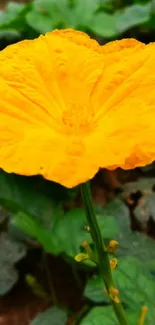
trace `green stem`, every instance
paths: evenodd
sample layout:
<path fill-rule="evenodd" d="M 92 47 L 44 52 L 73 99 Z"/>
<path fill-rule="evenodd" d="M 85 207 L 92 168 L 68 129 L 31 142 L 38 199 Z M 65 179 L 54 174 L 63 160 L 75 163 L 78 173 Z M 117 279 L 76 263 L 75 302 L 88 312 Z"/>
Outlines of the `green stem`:
<path fill-rule="evenodd" d="M 100 232 L 93 206 L 91 193 L 90 186 L 89 182 L 87 182 L 81 185 L 81 192 L 85 210 L 88 222 L 89 225 L 91 230 L 91 234 L 95 247 L 98 259 L 99 269 L 104 281 L 108 293 L 110 293 L 112 288 L 115 288 L 110 267 L 109 258 L 107 251 L 106 251 L 104 242 Z M 117 318 L 120 325 L 129 325 L 121 303 L 116 302 L 113 300 L 111 300 L 113 307 L 115 313 Z"/>

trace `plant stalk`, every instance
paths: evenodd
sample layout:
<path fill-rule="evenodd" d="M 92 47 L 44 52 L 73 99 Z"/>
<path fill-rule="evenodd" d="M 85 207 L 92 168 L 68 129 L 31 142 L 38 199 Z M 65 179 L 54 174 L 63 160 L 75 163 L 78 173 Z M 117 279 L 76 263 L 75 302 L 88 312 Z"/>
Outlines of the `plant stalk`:
<path fill-rule="evenodd" d="M 84 206 L 87 218 L 88 224 L 90 226 L 91 232 L 90 231 L 95 247 L 96 253 L 98 258 L 98 262 L 99 270 L 104 281 L 108 294 L 110 293 L 113 288 L 115 288 L 115 285 L 112 276 L 109 260 L 108 252 L 106 251 L 104 241 L 101 235 L 100 230 L 98 224 L 93 206 L 92 197 L 90 188 L 90 184 L 91 183 L 87 182 L 81 185 L 81 192 Z M 121 302 L 116 302 L 112 299 L 110 299 L 112 303 L 113 308 L 119 324 L 122 325 L 129 325 L 123 308 Z"/>

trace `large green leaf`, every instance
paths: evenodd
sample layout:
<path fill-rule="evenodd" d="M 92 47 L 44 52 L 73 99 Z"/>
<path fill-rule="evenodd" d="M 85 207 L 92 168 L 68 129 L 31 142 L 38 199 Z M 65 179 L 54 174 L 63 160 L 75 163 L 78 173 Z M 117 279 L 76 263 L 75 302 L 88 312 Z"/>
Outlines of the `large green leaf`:
<path fill-rule="evenodd" d="M 115 37 L 118 33 L 116 27 L 116 19 L 115 15 L 106 13 L 107 12 L 100 12 L 96 14 L 95 14 L 90 24 L 89 28 L 96 34 L 105 38 L 109 39 Z"/>
<path fill-rule="evenodd" d="M 48 182 L 45 181 L 39 178 L 35 177 L 29 178 L 16 175 L 12 174 L 8 174 L 0 170 L 0 199 L 1 205 L 9 209 L 10 212 L 16 213 L 22 211 L 27 214 L 32 216 L 44 226 L 48 228 L 48 227 L 52 227 L 55 221 L 55 214 L 59 209 L 59 202 L 57 202 L 54 196 L 54 190 L 52 191 L 49 187 L 49 193 L 44 193 L 44 187 L 48 187 Z M 61 194 L 61 187 L 60 189 L 60 196 Z M 51 193 L 51 198 L 49 197 Z"/>
<path fill-rule="evenodd" d="M 95 307 L 90 310 L 90 311 L 83 319 L 80 323 L 80 325 L 117 325 L 117 321 L 114 312 L 113 312 L 111 307 Z"/>
<path fill-rule="evenodd" d="M 70 8 L 68 0 L 58 0 L 60 1 L 54 0 L 35 0 L 33 3 L 33 8 L 34 12 L 36 12 L 42 14 L 51 18 L 52 22 L 54 28 L 59 27 L 63 28 L 68 27 L 74 27 L 74 17 Z"/>
<path fill-rule="evenodd" d="M 17 213 L 19 214 L 14 214 L 12 217 L 11 222 L 13 226 L 20 229 L 27 234 L 38 241 L 44 248 L 46 252 L 51 253 L 57 255 L 60 253 L 60 247 L 56 245 L 54 240 L 53 239 L 53 233 L 54 231 L 52 227 L 46 227 L 37 220 L 36 221 L 33 217 L 22 212 Z"/>
<path fill-rule="evenodd" d="M 117 223 L 122 232 L 124 233 L 124 230 L 127 236 L 127 233 L 131 233 L 130 226 L 130 218 L 129 211 L 128 207 L 124 204 L 122 200 L 118 199 L 114 199 L 116 200 L 113 200 L 109 203 L 103 207 L 99 206 L 97 211 L 100 213 L 104 214 L 107 218 L 110 216 L 116 217 L 115 218 Z M 120 235 L 120 232 L 119 233 Z"/>
<path fill-rule="evenodd" d="M 35 30 L 40 33 L 44 33 L 43 34 L 47 32 L 52 31 L 53 27 L 53 25 L 52 18 L 46 14 L 40 12 L 34 11 L 30 11 L 26 16 L 26 20 L 29 26 L 30 26 Z"/>
<path fill-rule="evenodd" d="M 76 0 L 72 9 L 72 14 L 74 18 L 74 22 L 76 27 L 80 26 L 84 26 L 88 27 L 91 23 L 91 19 L 92 20 L 94 15 L 99 7 L 99 0 L 84 0 L 86 1 L 80 0 Z"/>
<path fill-rule="evenodd" d="M 125 8 L 121 10 L 116 12 L 115 14 L 117 22 L 116 21 L 117 31 L 120 33 L 122 33 L 131 28 L 135 27 L 135 26 L 143 24 L 149 21 L 151 13 L 151 2 L 147 2 L 149 3 L 143 5 L 139 4 L 132 5 Z"/>
<path fill-rule="evenodd" d="M 81 26 L 88 27 L 96 11 L 99 7 L 99 0 L 77 0 L 72 2 L 72 3 L 67 0 L 36 0 L 33 4 L 33 17 L 40 15 L 39 18 L 40 23 L 39 24 L 39 29 L 43 32 L 43 28 L 42 24 L 45 19 L 45 24 L 44 29 L 46 32 L 46 25 L 49 30 L 50 24 L 49 17 L 50 17 L 54 27 L 63 27 L 81 28 Z M 33 21 L 32 15 L 30 12 L 28 15 L 28 22 L 33 28 L 37 29 Z M 41 21 L 41 17 L 43 17 L 43 21 Z M 47 22 L 45 18 L 45 17 L 47 17 Z"/>
<path fill-rule="evenodd" d="M 0 260 L 0 296 L 2 296 L 8 293 L 16 283 L 18 279 L 18 273 L 17 271 L 11 263 L 7 262 L 6 261 L 2 263 Z"/>
<path fill-rule="evenodd" d="M 11 226 L 20 228 L 22 230 L 27 234 L 36 239 L 43 245 L 48 252 L 52 252 L 55 254 L 59 253 L 59 248 L 55 247 L 54 243 L 52 239 L 52 230 L 56 221 L 61 217 L 61 203 L 57 198 L 57 196 L 60 196 L 60 201 L 62 200 L 62 196 L 66 197 L 64 190 L 61 186 L 57 186 L 56 184 L 44 181 L 42 178 L 33 177 L 28 178 L 10 174 L 4 173 L 2 170 L 0 173 L 0 199 L 1 205 L 7 208 L 10 212 L 9 230 Z"/>
<path fill-rule="evenodd" d="M 132 258 L 128 257 L 130 258 L 122 258 L 119 260 L 119 264 L 118 268 L 114 271 L 114 277 L 116 284 L 119 289 L 121 293 L 122 298 L 125 303 L 129 305 L 129 307 L 135 309 L 139 306 L 148 305 L 153 303 L 155 296 L 155 284 L 154 279 L 145 267 L 145 265 L 137 260 L 136 258 Z"/>
<path fill-rule="evenodd" d="M 96 276 L 91 277 L 89 278 L 86 286 L 84 292 L 84 296 L 95 303 L 98 304 L 105 302 L 109 302 L 109 300 L 106 294 L 105 294 L 103 289 L 104 285 L 103 280 L 102 278 L 96 275 Z"/>
<path fill-rule="evenodd" d="M 115 315 L 113 309 L 112 311 L 112 307 L 108 306 L 109 307 L 95 307 L 90 310 L 90 311 L 84 318 L 80 323 L 80 325 L 118 325 L 118 322 Z M 138 322 L 140 315 L 140 311 L 135 312 L 127 310 L 129 311 L 126 312 L 127 318 L 128 320 L 130 325 L 134 325 L 138 324 Z"/>
<path fill-rule="evenodd" d="M 31 192 L 31 200 L 34 196 L 34 200 L 32 203 L 34 207 L 43 200 L 43 206 L 44 210 L 40 217 L 35 217 L 31 214 L 25 213 L 19 210 L 16 214 L 15 212 L 11 219 L 11 223 L 19 228 L 42 244 L 47 252 L 55 254 L 64 254 L 73 258 L 82 250 L 81 245 L 84 240 L 87 240 L 91 245 L 92 241 L 90 234 L 84 228 L 87 224 L 85 213 L 83 209 L 73 209 L 66 213 L 64 213 L 59 209 L 54 208 L 54 216 L 52 219 L 52 213 L 53 205 L 50 200 L 51 209 L 49 214 L 49 207 L 48 209 L 49 202 L 47 197 L 45 201 L 40 197 L 38 202 L 38 194 L 37 196 L 37 201 L 35 197 L 36 193 Z M 105 239 L 116 238 L 119 233 L 119 229 L 116 218 L 112 217 L 110 214 L 111 211 L 108 205 L 108 209 L 104 209 L 99 207 L 96 208 L 96 212 L 97 218 L 102 235 Z M 40 209 L 40 214 L 42 211 L 42 206 Z M 116 206 L 115 208 L 115 214 L 117 211 Z M 31 212 L 29 208 L 27 212 Z M 27 194 L 25 191 L 25 197 Z M 30 193 L 28 193 L 29 198 Z M 26 211 L 26 205 L 25 208 Z"/>
<path fill-rule="evenodd" d="M 151 268 L 155 269 L 155 263 L 152 262 L 155 260 L 155 241 L 146 235 L 137 232 L 133 232 L 130 227 L 130 222 L 129 209 L 121 200 L 117 199 L 112 201 L 103 208 L 104 214 L 107 216 L 113 215 L 116 219 L 119 227 L 118 235 L 114 238 L 110 238 L 118 240 L 119 244 L 117 251 L 117 256 L 126 256 L 130 257 L 131 256 L 135 257 L 146 264 Z M 149 195 L 150 200 L 149 203 L 149 210 L 153 212 L 148 214 L 153 214 L 154 204 L 154 195 L 153 193 Z M 147 181 L 143 181 L 137 185 L 136 190 L 138 190 L 140 185 L 145 189 L 147 185 Z M 131 191 L 132 186 L 127 189 Z M 98 207 L 99 211 L 100 211 L 101 207 Z"/>
<path fill-rule="evenodd" d="M 0 11 L 0 29 L 8 28 L 13 29 L 18 27 L 18 33 L 22 28 L 23 30 L 24 22 L 24 16 L 26 11 L 28 7 L 26 4 L 19 3 L 13 2 L 12 1 L 7 4 L 6 9 L 5 11 Z"/>
<path fill-rule="evenodd" d="M 80 247 L 83 241 L 87 239 L 90 244 L 92 241 L 90 234 L 85 231 L 84 228 L 87 224 L 85 213 L 84 209 L 71 209 L 68 213 L 64 214 L 63 218 L 59 219 L 55 226 L 53 230 L 53 240 L 56 246 L 60 248 L 60 252 L 68 255 L 71 257 L 73 257 L 80 252 Z M 101 233 L 104 238 L 108 238 L 115 237 L 118 233 L 118 229 L 116 220 L 112 216 L 106 217 L 103 212 L 97 213 L 97 218 L 101 232 Z"/>
<path fill-rule="evenodd" d="M 87 224 L 85 213 L 84 209 L 73 209 L 66 213 L 60 213 L 58 209 L 58 217 L 55 210 L 55 224 L 50 226 L 50 223 L 47 228 L 37 220 L 29 215 L 20 212 L 12 217 L 12 223 L 17 226 L 25 232 L 31 236 L 35 238 L 43 245 L 47 252 L 55 254 L 64 254 L 73 258 L 80 252 L 82 241 L 87 240 L 91 245 L 92 241 L 90 234 L 84 228 Z M 112 216 L 105 217 L 102 210 L 97 213 L 97 217 L 99 224 L 101 232 L 104 238 L 108 238 L 115 237 L 118 233 L 118 229 L 116 220 Z"/>
<path fill-rule="evenodd" d="M 22 258 L 24 257 L 26 253 L 26 249 L 25 245 L 21 243 L 16 241 L 9 237 L 7 233 L 1 233 L 0 236 L 0 261 L 1 263 L 5 262 L 5 261 L 13 264 L 17 262 Z"/>
<path fill-rule="evenodd" d="M 134 304 L 138 305 L 142 305 L 146 304 L 147 305 L 149 301 L 153 298 L 154 294 L 155 286 L 153 280 L 154 280 L 150 274 L 137 259 L 131 258 L 123 258 L 119 259 L 118 268 L 113 271 L 113 276 L 116 284 L 120 292 L 122 300 L 130 307 L 134 307 Z M 108 300 L 106 296 L 103 292 L 103 288 L 104 284 L 102 278 L 98 276 L 89 279 L 84 293 L 86 297 L 93 301 L 97 303 L 107 302 Z"/>
<path fill-rule="evenodd" d="M 12 39 L 14 41 L 20 39 L 21 35 L 21 33 L 14 28 L 15 29 L 6 27 L 4 28 L 0 28 L 0 40 L 1 38 L 5 38 L 8 39 L 11 43 Z"/>
<path fill-rule="evenodd" d="M 155 262 L 154 264 L 155 258 L 155 241 L 146 235 L 139 233 L 135 232 L 127 233 L 121 231 L 118 237 L 117 238 L 119 242 L 119 245 L 117 251 L 117 256 L 122 256 L 131 257 L 129 256 L 135 257 L 140 261 L 146 265 L 151 270 L 155 270 Z"/>
<path fill-rule="evenodd" d="M 57 8 L 61 10 L 62 9 L 67 8 L 69 7 L 69 3 L 68 0 L 58 0 L 60 1 L 54 0 L 34 0 L 33 3 L 33 8 L 35 8 L 35 9 L 40 11 L 41 12 L 52 14 L 56 12 L 54 10 Z"/>
<path fill-rule="evenodd" d="M 0 23 L 2 24 L 6 23 L 5 24 L 13 20 L 17 17 L 17 15 L 21 13 L 25 7 L 25 5 L 20 3 L 12 2 L 10 1 L 7 5 L 6 9 L 3 13 L 1 10 L 0 19 Z"/>
<path fill-rule="evenodd" d="M 44 312 L 39 314 L 31 323 L 30 325 L 62 325 L 66 325 L 67 319 L 67 314 L 66 312 L 62 310 L 57 308 L 58 307 L 52 307 Z"/>
<path fill-rule="evenodd" d="M 26 255 L 26 247 L 22 244 L 11 239 L 7 234 L 8 233 L 1 233 L 0 236 L 0 295 L 3 295 L 7 293 L 14 285 L 17 282 L 18 278 L 18 273 L 14 266 L 15 263 L 17 262 Z"/>
<path fill-rule="evenodd" d="M 143 264 L 134 258 L 119 258 L 118 268 L 113 271 L 113 275 L 116 286 L 119 289 L 122 301 L 131 309 L 136 311 L 141 309 L 141 307 L 145 305 L 148 306 L 147 322 L 149 322 L 145 324 L 153 325 L 155 314 L 154 306 L 155 292 L 155 284 L 154 279 Z M 103 291 L 104 284 L 102 278 L 97 277 L 95 278 L 89 279 L 84 293 L 86 297 L 95 302 L 100 303 L 107 302 L 107 298 Z"/>

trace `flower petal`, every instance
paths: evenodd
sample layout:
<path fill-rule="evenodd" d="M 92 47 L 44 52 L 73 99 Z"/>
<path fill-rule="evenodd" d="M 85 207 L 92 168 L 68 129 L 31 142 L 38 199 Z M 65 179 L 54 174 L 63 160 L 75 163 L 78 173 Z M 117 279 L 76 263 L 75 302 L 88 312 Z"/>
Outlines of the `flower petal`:
<path fill-rule="evenodd" d="M 139 44 L 128 51 L 120 53 L 120 59 L 118 59 L 117 51 L 110 54 L 110 58 L 108 59 L 103 72 L 96 84 L 92 93 L 92 105 L 96 105 L 96 121 L 98 121 L 98 127 L 92 136 L 94 140 L 97 144 L 96 153 L 103 152 L 103 157 L 99 154 L 98 159 L 100 162 L 100 166 L 111 169 L 119 167 L 127 169 L 145 165 L 152 162 L 155 158 L 155 146 L 154 141 L 155 131 L 154 127 L 155 113 L 155 78 L 154 63 L 155 43 L 147 46 Z M 101 144 L 99 144 L 99 137 L 103 135 Z M 110 65 L 108 60 L 112 60 L 112 64 Z"/>
<path fill-rule="evenodd" d="M 23 41 L 11 46 L 0 52 L 0 167 L 9 172 L 27 175 L 41 174 L 48 179 L 58 182 L 66 186 L 71 187 L 85 180 L 94 175 L 98 167 L 90 167 L 93 171 L 87 169 L 87 161 L 84 157 L 85 148 L 82 140 L 83 134 L 88 132 L 87 122 L 93 115 L 93 108 L 90 108 L 89 101 L 90 94 L 94 85 L 103 69 L 104 64 L 101 60 L 100 48 L 98 44 L 83 33 L 69 30 L 64 31 L 55 31 L 32 41 Z"/>
<path fill-rule="evenodd" d="M 93 177 L 100 167 L 106 167 L 110 169 L 119 167 L 128 168 L 149 163 L 155 158 L 154 133 L 155 95 L 154 58 L 155 44 L 147 46 L 135 40 L 124 40 L 110 43 L 103 47 L 83 33 L 70 30 L 51 32 L 32 41 L 24 41 L 8 47 L 0 53 L 0 167 L 9 172 L 27 175 L 40 174 L 49 179 L 68 187 L 73 187 Z"/>
<path fill-rule="evenodd" d="M 131 39 L 125 39 L 114 41 L 112 41 L 102 46 L 101 45 L 101 50 L 103 54 L 107 54 L 109 58 L 110 53 L 111 54 L 113 54 L 115 58 L 118 56 L 119 60 L 121 55 L 123 57 L 129 55 L 130 53 L 132 54 L 135 52 L 139 51 L 139 49 L 141 49 L 145 47 L 145 44 L 144 44 L 140 42 L 135 39 L 129 38 Z"/>

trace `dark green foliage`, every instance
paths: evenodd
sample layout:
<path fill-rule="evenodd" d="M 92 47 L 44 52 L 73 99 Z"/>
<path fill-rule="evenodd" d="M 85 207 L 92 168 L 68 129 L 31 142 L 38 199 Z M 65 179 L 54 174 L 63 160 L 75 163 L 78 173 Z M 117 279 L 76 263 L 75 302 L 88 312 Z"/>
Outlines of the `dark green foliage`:
<path fill-rule="evenodd" d="M 31 322 L 31 325 L 62 325 L 66 325 L 67 318 L 67 314 L 66 312 L 62 310 L 57 308 L 58 307 L 53 307 L 41 313 Z"/>
<path fill-rule="evenodd" d="M 0 235 L 0 296 L 1 296 L 7 293 L 15 284 L 18 279 L 18 272 L 15 267 L 15 263 L 17 262 L 24 257 L 26 253 L 26 249 L 24 245 L 10 238 L 7 233 L 2 232 Z"/>
<path fill-rule="evenodd" d="M 155 27 L 155 21 L 154 16 L 155 14 L 154 1 L 128 1 L 98 0 L 33 0 L 32 3 L 22 4 L 18 4 L 14 2 L 10 2 L 7 6 L 5 12 L 0 11 L 0 38 L 7 38 L 9 43 L 25 38 L 33 38 L 38 35 L 57 28 L 72 28 L 81 30 L 89 33 L 98 39 L 100 37 L 102 42 L 122 37 L 127 34 L 128 37 L 142 38 L 153 32 Z"/>

